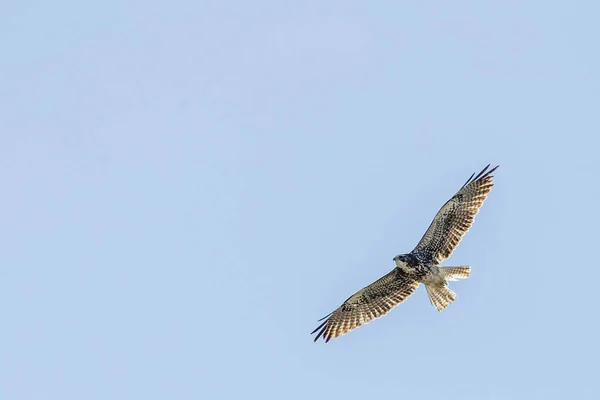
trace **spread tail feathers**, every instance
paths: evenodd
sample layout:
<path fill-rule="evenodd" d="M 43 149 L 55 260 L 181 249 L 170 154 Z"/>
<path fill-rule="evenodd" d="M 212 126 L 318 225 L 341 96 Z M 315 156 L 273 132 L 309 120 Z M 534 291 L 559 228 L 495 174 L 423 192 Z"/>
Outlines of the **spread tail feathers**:
<path fill-rule="evenodd" d="M 470 274 L 470 266 L 456 266 L 454 267 L 439 267 L 440 275 L 438 275 L 444 279 L 443 285 L 438 282 L 425 285 L 430 300 L 433 306 L 439 311 L 443 310 L 455 300 L 457 296 L 447 285 L 447 281 L 451 281 L 455 280 L 468 278 Z"/>
<path fill-rule="evenodd" d="M 456 299 L 457 295 L 450 289 L 446 285 L 442 286 L 433 285 L 433 284 L 431 285 L 425 285 L 427 293 L 432 304 L 438 311 L 442 311 L 444 309 Z"/>
<path fill-rule="evenodd" d="M 468 266 L 456 266 L 454 267 L 439 267 L 439 270 L 446 280 L 450 280 L 452 281 L 460 279 L 465 279 L 469 277 L 471 268 Z"/>

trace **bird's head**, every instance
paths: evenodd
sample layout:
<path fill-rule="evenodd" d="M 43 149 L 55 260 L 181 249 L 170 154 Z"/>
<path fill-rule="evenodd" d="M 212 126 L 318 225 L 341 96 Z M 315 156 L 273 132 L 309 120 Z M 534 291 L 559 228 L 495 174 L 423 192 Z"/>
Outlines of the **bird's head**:
<path fill-rule="evenodd" d="M 406 263 L 407 259 L 406 255 L 405 254 L 401 254 L 401 255 L 394 256 L 393 261 L 397 263 L 400 262 L 398 261 Z"/>
<path fill-rule="evenodd" d="M 400 254 L 402 255 L 397 255 L 393 260 L 398 268 L 400 268 L 405 271 L 412 271 L 414 268 L 410 259 L 410 256 L 406 254 Z"/>

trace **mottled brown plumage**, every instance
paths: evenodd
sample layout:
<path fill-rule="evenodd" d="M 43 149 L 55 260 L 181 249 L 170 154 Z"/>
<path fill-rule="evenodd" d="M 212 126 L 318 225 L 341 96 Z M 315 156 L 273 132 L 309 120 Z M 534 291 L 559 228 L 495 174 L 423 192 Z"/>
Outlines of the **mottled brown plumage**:
<path fill-rule="evenodd" d="M 458 245 L 462 237 L 470 228 L 478 211 L 493 186 L 491 174 L 499 167 L 488 170 L 489 165 L 477 175 L 473 174 L 455 195 L 439 210 L 431 224 L 415 248 L 412 252 L 394 257 L 397 266 L 390 272 L 370 285 L 358 291 L 343 303 L 340 307 L 324 318 L 324 322 L 310 334 L 316 333 L 315 342 L 322 336 L 326 342 L 386 314 L 411 295 L 421 283 L 425 284 L 431 302 L 440 312 L 456 299 L 456 294 L 447 286 L 447 281 L 468 278 L 470 271 L 470 266 L 452 267 L 439 267 L 439 263 L 449 257 Z"/>
<path fill-rule="evenodd" d="M 473 224 L 474 218 L 493 186 L 492 173 L 499 167 L 497 166 L 486 172 L 489 165 L 474 178 L 474 173 L 463 186 L 438 212 L 422 238 L 415 248 L 412 253 L 436 264 L 440 263 L 451 255 L 460 242 L 463 236 Z"/>
<path fill-rule="evenodd" d="M 325 318 L 330 317 L 312 332 L 320 331 L 315 338 L 315 342 L 322 334 L 326 342 L 360 326 L 386 314 L 412 294 L 420 283 L 404 275 L 400 269 L 396 268 L 370 285 L 360 290 L 353 295 L 341 306 Z"/>

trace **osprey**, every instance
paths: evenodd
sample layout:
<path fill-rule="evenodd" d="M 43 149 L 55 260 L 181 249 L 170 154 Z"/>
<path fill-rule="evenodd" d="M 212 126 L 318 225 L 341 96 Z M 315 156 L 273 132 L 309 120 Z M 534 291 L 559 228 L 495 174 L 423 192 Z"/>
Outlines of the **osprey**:
<path fill-rule="evenodd" d="M 314 339 L 315 343 L 322 335 L 325 342 L 344 334 L 386 314 L 409 297 L 420 284 L 424 284 L 431 303 L 438 311 L 442 311 L 458 297 L 448 286 L 448 281 L 469 278 L 470 266 L 440 267 L 439 264 L 450 256 L 472 224 L 476 215 L 493 186 L 493 173 L 499 166 L 489 169 L 489 163 L 476 177 L 474 173 L 455 195 L 444 204 L 417 245 L 410 253 L 398 255 L 392 259 L 396 265 L 393 270 L 370 285 L 360 290 L 350 297 L 337 309 L 319 321 L 326 320 L 311 333 L 319 332 Z"/>

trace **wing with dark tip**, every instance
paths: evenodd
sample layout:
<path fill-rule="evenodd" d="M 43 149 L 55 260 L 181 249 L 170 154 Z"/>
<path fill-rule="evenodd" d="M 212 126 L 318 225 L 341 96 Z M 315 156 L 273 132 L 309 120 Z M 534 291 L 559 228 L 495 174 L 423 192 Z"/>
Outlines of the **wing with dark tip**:
<path fill-rule="evenodd" d="M 402 302 L 412 294 L 417 287 L 419 283 L 405 276 L 400 269 L 396 268 L 370 285 L 358 291 L 347 300 L 337 309 L 319 321 L 326 320 L 310 334 L 316 333 L 315 342 L 322 336 L 325 342 L 344 334 L 386 314 L 393 308 Z"/>
<path fill-rule="evenodd" d="M 463 236 L 471 227 L 475 217 L 491 189 L 493 185 L 493 178 L 492 173 L 499 167 L 497 166 L 489 170 L 489 164 L 476 176 L 472 175 L 457 193 L 439 210 L 431 224 L 420 241 L 412 252 L 424 261 L 428 261 L 438 264 L 450 256 L 460 242 Z"/>

